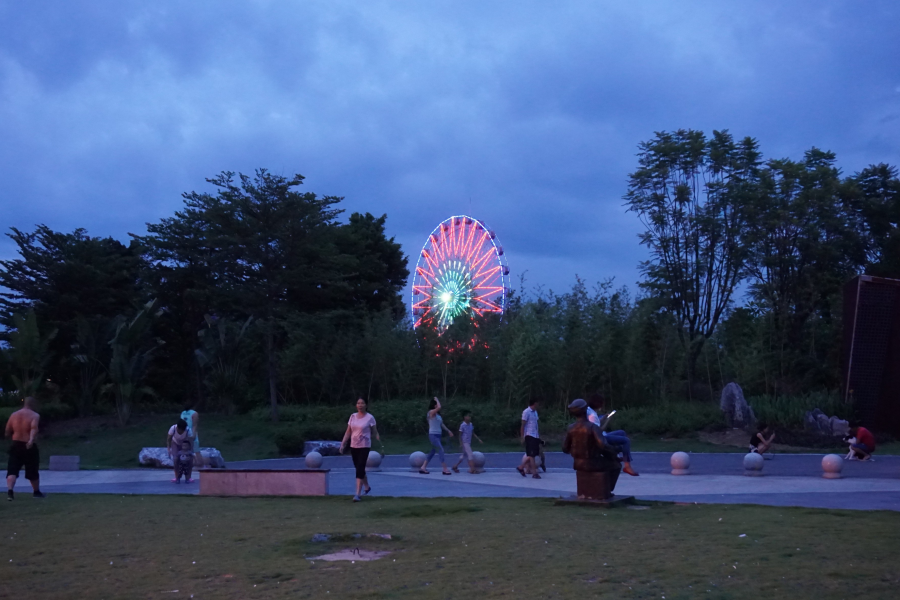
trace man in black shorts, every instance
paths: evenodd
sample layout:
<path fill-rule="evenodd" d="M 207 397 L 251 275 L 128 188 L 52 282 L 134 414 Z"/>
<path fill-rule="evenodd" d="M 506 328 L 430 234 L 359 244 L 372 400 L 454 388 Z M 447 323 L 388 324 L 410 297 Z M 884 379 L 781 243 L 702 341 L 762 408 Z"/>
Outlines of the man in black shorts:
<path fill-rule="evenodd" d="M 14 487 L 20 471 L 24 466 L 26 479 L 30 481 L 34 491 L 34 498 L 42 498 L 46 496 L 39 490 L 39 453 L 36 441 L 40 417 L 36 410 L 36 402 L 34 398 L 26 397 L 23 408 L 13 413 L 8 419 L 5 430 L 5 435 L 12 438 L 12 443 L 9 449 L 9 458 L 7 472 L 8 500 L 12 501 L 14 497 Z"/>
<path fill-rule="evenodd" d="M 539 400 L 533 399 L 529 404 L 528 408 L 523 411 L 520 430 L 520 438 L 523 440 L 525 448 L 525 456 L 521 465 L 516 467 L 520 474 L 524 477 L 528 472 L 532 473 L 533 478 L 537 479 L 541 478 L 537 471 L 535 458 L 540 454 L 540 445 L 541 441 L 539 436 L 538 421 L 538 416 Z"/>

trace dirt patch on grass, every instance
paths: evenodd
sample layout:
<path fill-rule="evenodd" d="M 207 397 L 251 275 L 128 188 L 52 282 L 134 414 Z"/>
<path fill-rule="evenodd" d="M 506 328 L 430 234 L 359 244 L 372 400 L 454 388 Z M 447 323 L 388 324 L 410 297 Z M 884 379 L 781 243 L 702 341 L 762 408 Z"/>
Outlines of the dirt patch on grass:
<path fill-rule="evenodd" d="M 346 549 L 339 551 L 314 557 L 309 557 L 308 560 L 313 561 L 319 560 L 328 562 L 341 561 L 349 561 L 354 562 L 359 561 L 366 562 L 378 560 L 390 554 L 390 551 L 373 551 L 356 548 L 351 549 Z"/>

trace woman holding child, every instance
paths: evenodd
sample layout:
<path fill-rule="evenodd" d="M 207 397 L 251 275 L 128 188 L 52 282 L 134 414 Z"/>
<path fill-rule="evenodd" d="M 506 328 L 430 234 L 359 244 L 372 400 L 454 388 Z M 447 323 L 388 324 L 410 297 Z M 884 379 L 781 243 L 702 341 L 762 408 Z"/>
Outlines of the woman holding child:
<path fill-rule="evenodd" d="M 185 483 L 193 483 L 191 476 L 191 470 L 193 467 L 193 461 L 191 456 L 190 466 L 184 464 L 185 460 L 182 459 L 182 455 L 186 453 L 190 457 L 195 444 L 195 434 L 189 429 L 188 424 L 184 419 L 179 419 L 179 421 L 169 429 L 166 444 L 168 455 L 172 458 L 175 476 L 172 480 L 172 483 L 179 483 L 183 472 L 185 476 Z"/>
<path fill-rule="evenodd" d="M 341 452 L 343 454 L 349 442 L 350 450 L 356 473 L 356 493 L 353 498 L 353 502 L 360 502 L 362 492 L 368 496 L 372 489 L 367 480 L 366 466 L 371 446 L 372 435 L 380 442 L 380 436 L 377 430 L 375 417 L 367 412 L 367 401 L 361 398 L 356 401 L 357 412 L 351 415 L 342 441 Z"/>

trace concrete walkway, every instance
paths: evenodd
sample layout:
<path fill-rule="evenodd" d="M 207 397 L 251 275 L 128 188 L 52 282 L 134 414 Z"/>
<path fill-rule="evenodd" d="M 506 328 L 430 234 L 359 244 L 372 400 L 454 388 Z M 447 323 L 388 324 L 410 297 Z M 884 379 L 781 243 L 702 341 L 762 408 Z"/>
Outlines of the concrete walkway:
<path fill-rule="evenodd" d="M 673 476 L 669 474 L 669 453 L 635 453 L 634 465 L 642 473 L 640 477 L 621 476 L 616 491 L 619 495 L 633 495 L 639 499 L 695 503 L 736 503 L 872 510 L 879 509 L 900 511 L 900 456 L 877 457 L 875 462 L 845 462 L 843 479 L 827 480 L 821 477 L 821 455 L 779 455 L 765 464 L 762 477 L 743 476 L 742 454 L 692 454 L 691 476 Z M 521 453 L 487 454 L 486 473 L 473 475 L 464 472 L 447 476 L 440 475 L 440 464 L 432 463 L 430 476 L 410 471 L 407 456 L 386 456 L 381 471 L 369 474 L 374 496 L 414 497 L 555 497 L 571 495 L 576 491 L 570 456 L 559 453 L 547 454 L 549 472 L 541 473 L 542 479 L 523 478 L 513 468 L 521 459 Z M 180 494 L 197 494 L 199 483 L 174 485 L 169 470 L 133 469 L 71 472 L 41 472 L 42 488 L 49 493 Z M 332 495 L 352 495 L 354 487 L 354 477 L 349 457 L 326 457 L 324 467 L 330 469 L 329 490 Z M 302 458 L 228 463 L 229 468 L 306 468 Z M 20 477 L 15 490 L 27 497 L 30 484 Z"/>

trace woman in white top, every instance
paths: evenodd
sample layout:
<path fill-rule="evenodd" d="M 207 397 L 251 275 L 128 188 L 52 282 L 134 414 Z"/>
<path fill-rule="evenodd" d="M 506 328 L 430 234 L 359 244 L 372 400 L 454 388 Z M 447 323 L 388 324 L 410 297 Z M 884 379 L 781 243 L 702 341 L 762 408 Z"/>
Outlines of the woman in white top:
<path fill-rule="evenodd" d="M 372 490 L 367 480 L 366 465 L 371 446 L 372 434 L 380 442 L 380 436 L 377 431 L 375 417 L 367 412 L 367 401 L 360 398 L 356 404 L 357 412 L 351 415 L 341 446 L 342 455 L 349 441 L 351 454 L 356 472 L 356 495 L 352 498 L 354 502 L 360 502 L 360 492 L 364 491 L 367 496 Z"/>
<path fill-rule="evenodd" d="M 441 462 L 443 475 L 452 475 L 446 464 L 444 453 L 441 442 L 442 431 L 446 431 L 453 438 L 453 433 L 445 426 L 440 415 L 441 405 L 436 396 L 430 403 L 427 418 L 429 429 L 429 437 L 432 447 L 430 452 L 418 472 L 424 474 L 429 474 L 427 467 L 430 460 L 437 453 Z"/>

